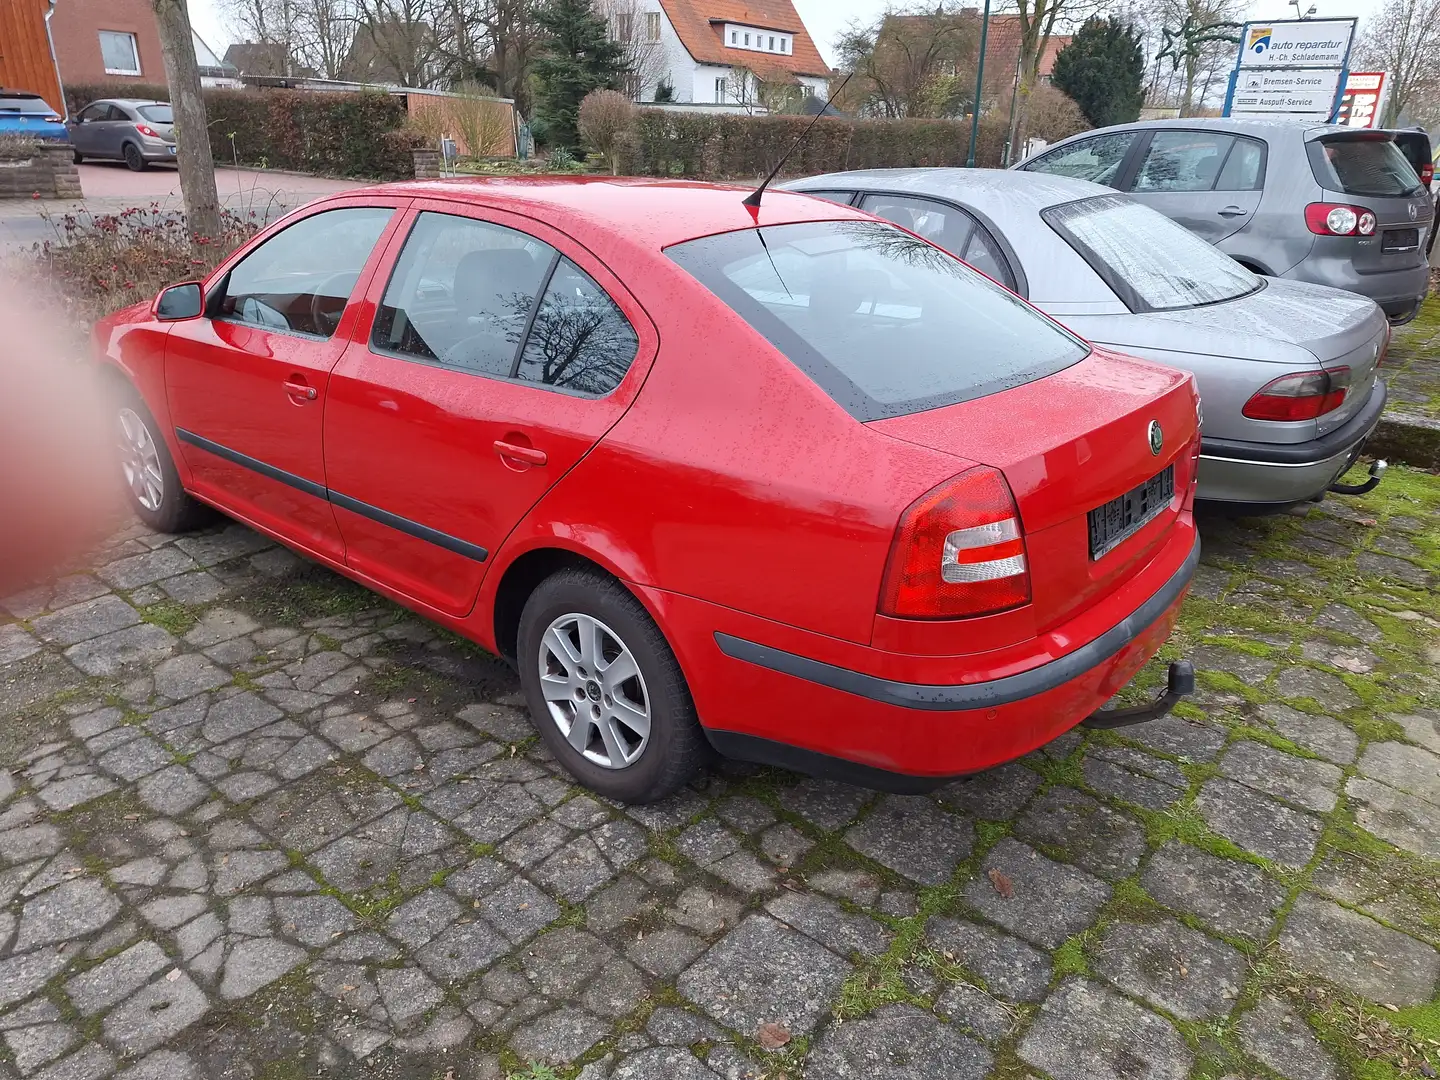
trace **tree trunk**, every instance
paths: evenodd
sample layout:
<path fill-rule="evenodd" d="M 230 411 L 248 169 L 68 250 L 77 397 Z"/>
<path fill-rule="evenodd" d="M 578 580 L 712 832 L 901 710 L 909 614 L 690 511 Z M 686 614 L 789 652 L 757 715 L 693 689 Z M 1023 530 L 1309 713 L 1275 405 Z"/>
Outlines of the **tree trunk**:
<path fill-rule="evenodd" d="M 186 0 L 152 0 L 175 122 L 179 176 L 191 236 L 214 238 L 220 233 L 220 214 L 213 159 L 209 140 L 208 123 Z"/>

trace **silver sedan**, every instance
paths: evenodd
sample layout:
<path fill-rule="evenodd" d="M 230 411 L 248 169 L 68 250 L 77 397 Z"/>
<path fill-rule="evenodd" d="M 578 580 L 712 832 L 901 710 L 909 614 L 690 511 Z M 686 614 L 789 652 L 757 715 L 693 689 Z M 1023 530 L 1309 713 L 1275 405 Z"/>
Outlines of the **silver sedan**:
<path fill-rule="evenodd" d="M 1203 401 L 1202 454 L 1198 498 L 1271 507 L 1322 497 L 1355 460 L 1384 410 L 1387 389 L 1377 373 L 1390 333 L 1385 313 L 1369 298 L 1331 288 L 1255 275 L 1158 212 L 1094 183 L 1044 174 L 964 169 L 903 169 L 828 174 L 788 183 L 787 188 L 858 206 L 929 239 L 1005 285 L 1092 343 L 1194 372 Z"/>

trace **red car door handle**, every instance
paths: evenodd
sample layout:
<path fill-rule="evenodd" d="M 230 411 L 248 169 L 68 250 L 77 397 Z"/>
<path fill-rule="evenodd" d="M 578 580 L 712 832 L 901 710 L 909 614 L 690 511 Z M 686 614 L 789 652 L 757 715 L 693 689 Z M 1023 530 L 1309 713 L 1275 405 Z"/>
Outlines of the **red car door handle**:
<path fill-rule="evenodd" d="M 509 459 L 529 465 L 542 466 L 547 463 L 547 456 L 545 452 L 532 447 L 522 446 L 502 440 L 496 440 L 494 446 L 501 459 Z"/>
<path fill-rule="evenodd" d="M 301 382 L 285 381 L 283 386 L 287 394 L 292 397 L 313 401 L 317 396 L 317 389 Z"/>

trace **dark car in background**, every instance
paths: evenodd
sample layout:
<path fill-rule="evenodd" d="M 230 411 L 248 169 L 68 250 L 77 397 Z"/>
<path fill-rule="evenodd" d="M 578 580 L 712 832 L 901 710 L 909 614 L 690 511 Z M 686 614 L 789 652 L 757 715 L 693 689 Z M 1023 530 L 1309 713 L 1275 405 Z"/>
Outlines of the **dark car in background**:
<path fill-rule="evenodd" d="M 1426 244 L 1434 212 L 1430 194 L 1394 132 L 1294 122 L 1228 118 L 1168 120 L 1115 126 L 1074 136 L 1015 166 L 1019 169 L 1084 179 L 1123 191 L 1190 229 L 1254 272 L 1346 289 L 1374 299 L 1394 324 L 1410 321 L 1427 293 L 1429 278 Z"/>
<path fill-rule="evenodd" d="M 0 89 L 0 135 L 20 135 L 51 141 L 64 141 L 68 136 L 63 117 L 40 96 L 26 91 Z"/>
<path fill-rule="evenodd" d="M 89 159 L 122 160 L 132 171 L 142 171 L 152 162 L 175 160 L 176 148 L 172 108 L 168 102 L 140 99 L 102 99 L 89 104 L 72 118 L 68 125 L 76 163 Z"/>

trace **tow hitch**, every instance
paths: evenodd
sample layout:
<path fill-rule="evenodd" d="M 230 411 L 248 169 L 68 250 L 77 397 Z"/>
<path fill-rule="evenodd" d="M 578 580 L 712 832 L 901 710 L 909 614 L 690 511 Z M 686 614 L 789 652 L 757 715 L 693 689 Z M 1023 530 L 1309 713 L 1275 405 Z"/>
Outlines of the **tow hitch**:
<path fill-rule="evenodd" d="M 1142 723 L 1165 716 L 1180 699 L 1193 693 L 1195 686 L 1194 668 L 1190 661 L 1180 660 L 1170 664 L 1168 668 L 1168 683 L 1166 692 L 1151 705 L 1131 708 L 1097 711 L 1082 721 L 1083 726 L 1102 729 L 1113 729 Z"/>
<path fill-rule="evenodd" d="M 1367 493 L 1375 488 L 1380 482 L 1388 467 L 1387 461 L 1379 458 L 1370 465 L 1368 479 L 1357 485 L 1344 484 L 1337 482 L 1330 485 L 1328 491 L 1333 493 L 1347 495 L 1359 495 Z"/>

